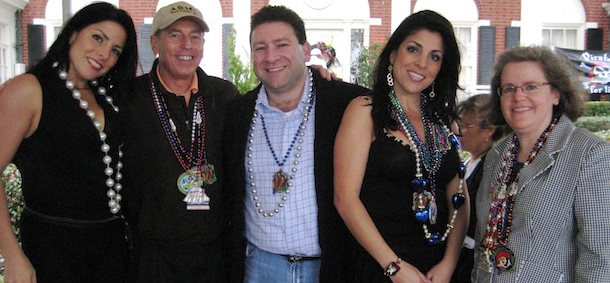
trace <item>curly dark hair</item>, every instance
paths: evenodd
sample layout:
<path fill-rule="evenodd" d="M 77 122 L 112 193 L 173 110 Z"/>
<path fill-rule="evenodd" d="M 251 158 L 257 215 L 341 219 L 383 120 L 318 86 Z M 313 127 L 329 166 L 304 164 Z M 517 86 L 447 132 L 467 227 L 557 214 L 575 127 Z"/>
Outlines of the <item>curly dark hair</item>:
<path fill-rule="evenodd" d="M 385 127 L 395 130 L 398 125 L 391 117 L 388 105 L 392 104 L 388 95 L 391 89 L 387 82 L 386 77 L 390 64 L 390 55 L 396 50 L 407 37 L 421 30 L 426 30 L 439 33 L 443 41 L 444 53 L 441 68 L 434 82 L 435 99 L 429 98 L 427 111 L 430 117 L 435 120 L 433 113 L 437 113 L 442 121 L 448 125 L 457 118 L 456 110 L 457 96 L 457 89 L 461 89 L 458 83 L 461 66 L 459 49 L 452 25 L 446 18 L 431 10 L 424 10 L 406 17 L 391 36 L 378 58 L 374 73 L 375 80 L 372 92 L 373 98 L 373 108 L 372 112 L 376 133 Z M 423 91 L 427 94 L 432 90 L 432 86 Z"/>
<path fill-rule="evenodd" d="M 132 18 L 126 11 L 119 9 L 110 3 L 102 2 L 96 2 L 84 7 L 80 10 L 71 18 L 67 22 L 54 42 L 49 49 L 45 57 L 31 69 L 47 68 L 51 68 L 56 61 L 60 67 L 68 71 L 70 63 L 69 53 L 70 49 L 70 39 L 74 33 L 82 30 L 89 25 L 105 21 L 111 21 L 115 22 L 123 27 L 126 33 L 126 38 L 121 55 L 119 57 L 115 66 L 111 69 L 102 77 L 98 79 L 105 84 L 112 85 L 117 84 L 122 85 L 132 78 L 136 76 L 138 61 L 138 57 L 136 33 Z"/>
<path fill-rule="evenodd" d="M 501 78 L 504 67 L 509 63 L 518 62 L 535 62 L 539 63 L 545 75 L 547 81 L 551 87 L 560 93 L 559 104 L 553 107 L 553 116 L 558 117 L 564 114 L 574 122 L 582 115 L 585 105 L 585 90 L 578 81 L 578 77 L 570 63 L 565 56 L 559 54 L 547 47 L 541 46 L 529 46 L 525 47 L 516 47 L 503 52 L 497 59 L 494 69 L 494 73 L 491 83 L 491 88 L 494 92 L 486 102 L 481 113 L 488 120 L 495 125 L 502 126 L 508 124 L 501 112 L 501 98 L 496 92 L 498 88 L 502 85 Z"/>

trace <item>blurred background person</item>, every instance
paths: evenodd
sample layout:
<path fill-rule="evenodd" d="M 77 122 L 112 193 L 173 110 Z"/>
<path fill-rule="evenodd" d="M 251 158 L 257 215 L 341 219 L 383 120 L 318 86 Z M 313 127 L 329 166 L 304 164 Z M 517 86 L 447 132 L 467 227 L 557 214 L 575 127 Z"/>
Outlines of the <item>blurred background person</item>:
<path fill-rule="evenodd" d="M 456 283 L 465 283 L 469 282 L 474 260 L 474 246 L 475 248 L 474 233 L 476 221 L 475 199 L 481 179 L 483 175 L 483 165 L 486 153 L 492 148 L 493 144 L 503 136 L 503 132 L 501 127 L 496 127 L 480 117 L 479 112 L 480 105 L 485 98 L 490 95 L 480 95 L 472 96 L 458 104 L 457 111 L 459 118 L 458 122 L 459 126 L 462 150 L 468 152 L 469 156 L 465 163 L 466 169 L 465 177 L 471 206 L 469 226 L 460 257 L 451 282 Z"/>
<path fill-rule="evenodd" d="M 492 89 L 496 91 L 485 104 L 482 115 L 496 126 L 509 125 L 509 135 L 488 152 L 485 162 L 484 173 L 476 199 L 477 213 L 475 261 L 472 282 L 610 282 L 610 211 L 606 208 L 610 200 L 610 145 L 585 129 L 575 127 L 573 122 L 582 114 L 584 105 L 582 88 L 566 59 L 546 47 L 515 47 L 498 56 L 492 79 Z"/>
<path fill-rule="evenodd" d="M 108 3 L 100 2 L 84 7 L 69 20 L 43 59 L 27 73 L 8 81 L 0 94 L 0 168 L 4 169 L 11 160 L 20 169 L 23 180 L 22 184 L 25 207 L 21 220 L 22 250 L 11 228 L 4 187 L 0 185 L 0 250 L 5 260 L 5 282 L 123 282 L 127 265 L 127 248 L 125 224 L 121 215 L 121 139 L 118 133 L 118 110 L 113 99 L 115 87 L 136 76 L 137 60 L 136 32 L 131 17 L 125 12 Z"/>

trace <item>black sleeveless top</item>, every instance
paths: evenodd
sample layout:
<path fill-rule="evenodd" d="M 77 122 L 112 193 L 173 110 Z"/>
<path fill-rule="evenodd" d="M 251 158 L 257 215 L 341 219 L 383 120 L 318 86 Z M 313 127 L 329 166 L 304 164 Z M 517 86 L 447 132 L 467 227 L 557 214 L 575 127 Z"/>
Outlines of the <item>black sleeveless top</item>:
<path fill-rule="evenodd" d="M 360 195 L 361 200 L 384 239 L 392 249 L 404 261 L 415 266 L 424 274 L 442 259 L 446 246 L 445 242 L 434 245 L 428 244 L 424 235 L 422 224 L 416 220 L 412 208 L 414 190 L 411 185 L 411 181 L 415 178 L 416 167 L 415 156 L 410 147 L 391 135 L 382 133 L 378 135 L 371 145 L 368 162 Z M 436 198 L 438 209 L 438 216 L 436 225 L 428 225 L 429 232 L 437 232 L 442 236 L 445 231 L 448 218 L 449 204 L 446 197 L 446 186 L 457 174 L 460 160 L 457 150 L 453 147 L 443 156 L 440 168 L 436 175 Z M 390 282 L 389 277 L 383 275 L 383 270 L 375 260 L 359 245 L 355 243 L 355 259 L 354 282 Z M 429 177 L 423 167 L 424 177 Z"/>
<path fill-rule="evenodd" d="M 105 166 L 102 161 L 104 155 L 100 150 L 102 143 L 97 130 L 76 99 L 72 98 L 72 93 L 65 86 L 65 81 L 59 79 L 57 69 L 32 71 L 42 86 L 42 111 L 38 128 L 30 137 L 23 140 L 13 160 L 21 172 L 23 181 L 22 186 L 26 206 L 45 215 L 84 220 L 99 220 L 111 217 L 106 194 L 108 188 L 105 184 L 107 177 L 104 172 Z M 105 115 L 105 126 L 103 130 L 107 135 L 106 142 L 110 145 L 113 168 L 118 158 L 118 145 L 117 114 L 101 95 L 94 91 L 97 102 L 103 108 Z"/>

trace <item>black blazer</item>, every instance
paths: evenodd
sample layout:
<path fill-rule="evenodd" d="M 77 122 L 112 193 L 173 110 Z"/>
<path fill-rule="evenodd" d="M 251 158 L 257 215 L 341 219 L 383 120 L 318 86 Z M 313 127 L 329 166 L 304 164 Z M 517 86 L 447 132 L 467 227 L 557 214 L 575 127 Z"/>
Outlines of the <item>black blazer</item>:
<path fill-rule="evenodd" d="M 359 86 L 339 81 L 327 81 L 321 78 L 318 72 L 312 70 L 316 89 L 314 159 L 315 166 L 314 170 L 318 210 L 319 241 L 322 252 L 322 264 L 320 278 L 322 282 L 344 282 L 346 277 L 345 273 L 350 263 L 347 248 L 348 239 L 351 235 L 345 226 L 333 203 L 333 151 L 335 137 L 345 108 L 352 99 L 359 95 L 365 94 L 369 90 Z M 244 256 L 246 241 L 244 236 L 245 230 L 244 208 L 245 186 L 245 171 L 244 164 L 246 140 L 254 111 L 256 101 L 261 85 L 254 90 L 249 92 L 239 99 L 230 104 L 227 112 L 224 141 L 225 181 L 223 190 L 226 194 L 227 200 L 232 203 L 226 213 L 231 215 L 231 239 L 232 255 L 231 272 L 232 282 L 243 282 L 244 264 Z"/>
<path fill-rule="evenodd" d="M 474 232 L 476 224 L 476 204 L 475 206 L 476 197 L 483 174 L 483 171 L 486 154 L 482 155 L 482 156 L 480 161 L 475 168 L 471 174 L 466 180 L 467 189 L 469 194 L 471 211 L 470 214 L 470 222 L 468 230 L 466 234 L 474 239 Z"/>

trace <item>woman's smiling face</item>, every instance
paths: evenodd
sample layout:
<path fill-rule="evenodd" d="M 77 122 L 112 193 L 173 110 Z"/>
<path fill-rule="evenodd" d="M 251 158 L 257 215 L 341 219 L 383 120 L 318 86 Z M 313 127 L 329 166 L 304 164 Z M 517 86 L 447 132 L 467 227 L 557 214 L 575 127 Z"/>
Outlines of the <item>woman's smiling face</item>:
<path fill-rule="evenodd" d="M 419 94 L 433 83 L 441 68 L 443 57 L 443 40 L 439 33 L 430 31 L 426 29 L 422 29 L 406 37 L 398 48 L 390 56 L 390 61 L 393 66 L 393 75 L 395 83 L 394 88 L 397 94 Z"/>

